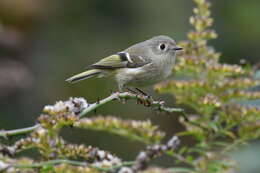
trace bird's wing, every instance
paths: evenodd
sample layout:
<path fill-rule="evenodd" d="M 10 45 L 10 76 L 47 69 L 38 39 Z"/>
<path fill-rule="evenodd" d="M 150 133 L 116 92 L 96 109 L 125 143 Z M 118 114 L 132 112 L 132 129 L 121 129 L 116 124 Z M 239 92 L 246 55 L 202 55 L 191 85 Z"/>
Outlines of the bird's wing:
<path fill-rule="evenodd" d="M 141 67 L 151 62 L 152 61 L 148 59 L 141 56 L 133 55 L 132 55 L 127 52 L 119 52 L 119 53 L 112 55 L 103 59 L 96 63 L 90 66 L 93 68 L 98 69 L 109 69 L 126 68 L 134 68 Z"/>

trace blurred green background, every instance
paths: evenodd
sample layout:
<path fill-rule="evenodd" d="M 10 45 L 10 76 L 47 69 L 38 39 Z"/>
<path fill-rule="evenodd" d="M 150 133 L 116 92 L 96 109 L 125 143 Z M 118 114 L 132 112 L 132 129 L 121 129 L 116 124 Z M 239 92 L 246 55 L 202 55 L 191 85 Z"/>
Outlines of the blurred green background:
<path fill-rule="evenodd" d="M 128 1 L 112 0 L 108 1 L 100 0 L 82 0 L 72 1 L 66 0 L 60 1 L 36 0 L 0 0 L 0 129 L 9 129 L 26 127 L 34 124 L 44 105 L 51 104 L 59 100 L 65 100 L 71 97 L 85 97 L 90 103 L 109 95 L 118 88 L 114 82 L 104 79 L 91 79 L 72 85 L 68 84 L 64 80 L 74 74 L 84 70 L 98 59 L 119 51 L 137 42 L 142 41 L 156 35 L 164 34 L 172 37 L 178 41 L 186 39 L 186 33 L 192 29 L 188 22 L 192 12 L 193 4 L 191 0 L 166 0 L 162 1 L 148 0 L 134 0 Z M 215 20 L 215 27 L 220 37 L 210 43 L 219 51 L 223 53 L 221 62 L 238 63 L 243 59 L 253 64 L 260 62 L 258 50 L 260 35 L 259 11 L 260 1 L 256 0 L 245 1 L 241 0 L 234 1 L 218 0 L 213 2 L 212 13 Z M 90 144 L 110 151 L 125 159 L 133 159 L 137 151 L 143 148 L 141 144 L 105 133 L 70 129 L 65 129 L 63 133 L 64 138 L 72 142 Z M 175 132 L 181 129 L 180 125 L 176 123 L 176 119 L 173 115 L 157 114 L 151 110 L 138 105 L 133 102 L 129 104 L 122 104 L 113 102 L 97 110 L 97 114 L 114 115 L 119 117 L 140 120 L 150 119 L 170 136 Z M 175 105 L 173 100 L 170 96 L 154 94 L 151 87 L 144 89 L 156 98 L 166 100 L 168 105 Z"/>

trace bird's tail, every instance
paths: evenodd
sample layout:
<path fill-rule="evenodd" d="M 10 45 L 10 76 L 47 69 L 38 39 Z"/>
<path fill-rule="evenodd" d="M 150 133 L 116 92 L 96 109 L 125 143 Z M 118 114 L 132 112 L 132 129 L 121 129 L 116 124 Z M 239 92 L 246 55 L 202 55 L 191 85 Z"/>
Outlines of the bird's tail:
<path fill-rule="evenodd" d="M 73 83 L 78 82 L 85 79 L 100 75 L 102 75 L 102 70 L 96 69 L 93 69 L 86 71 L 79 74 L 73 76 L 65 80 L 68 81 L 66 82 Z"/>

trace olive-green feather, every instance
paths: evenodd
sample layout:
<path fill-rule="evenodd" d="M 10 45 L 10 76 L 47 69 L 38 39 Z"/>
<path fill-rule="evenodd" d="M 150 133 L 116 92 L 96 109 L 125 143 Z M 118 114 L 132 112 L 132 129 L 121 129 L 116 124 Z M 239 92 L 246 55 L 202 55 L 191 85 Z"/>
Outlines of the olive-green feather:
<path fill-rule="evenodd" d="M 73 83 L 78 82 L 85 79 L 96 76 L 101 75 L 102 71 L 98 69 L 93 69 L 86 71 L 73 76 L 65 80 L 68 82 Z"/>
<path fill-rule="evenodd" d="M 108 69 L 126 68 L 135 68 L 143 66 L 150 63 L 151 61 L 151 60 L 146 58 L 146 59 L 140 56 L 128 55 L 127 55 L 123 53 L 119 53 L 119 54 L 112 55 L 103 59 L 96 63 L 90 66 L 93 68 L 98 69 L 105 69 L 110 70 Z M 128 56 L 130 57 L 127 57 Z"/>
<path fill-rule="evenodd" d="M 127 63 L 127 61 L 122 61 L 121 57 L 119 55 L 115 54 L 116 55 L 112 55 L 103 59 L 96 63 L 90 66 L 93 68 L 100 69 L 110 69 L 121 68 L 126 67 Z"/>

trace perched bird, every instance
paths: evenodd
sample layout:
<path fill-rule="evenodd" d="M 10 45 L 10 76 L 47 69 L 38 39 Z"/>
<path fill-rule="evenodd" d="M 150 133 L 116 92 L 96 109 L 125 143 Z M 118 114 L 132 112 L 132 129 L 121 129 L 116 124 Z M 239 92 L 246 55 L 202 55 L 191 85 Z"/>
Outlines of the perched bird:
<path fill-rule="evenodd" d="M 136 44 L 122 51 L 107 57 L 90 66 L 91 69 L 71 77 L 66 80 L 71 83 L 77 82 L 91 77 L 100 77 L 111 76 L 115 79 L 118 84 L 119 90 L 121 91 L 128 86 L 133 87 L 140 87 L 154 84 L 168 77 L 171 73 L 175 63 L 175 56 L 177 51 L 182 50 L 182 48 L 176 45 L 176 42 L 171 38 L 167 36 L 162 35 L 160 36 L 156 36 L 150 39 Z"/>

